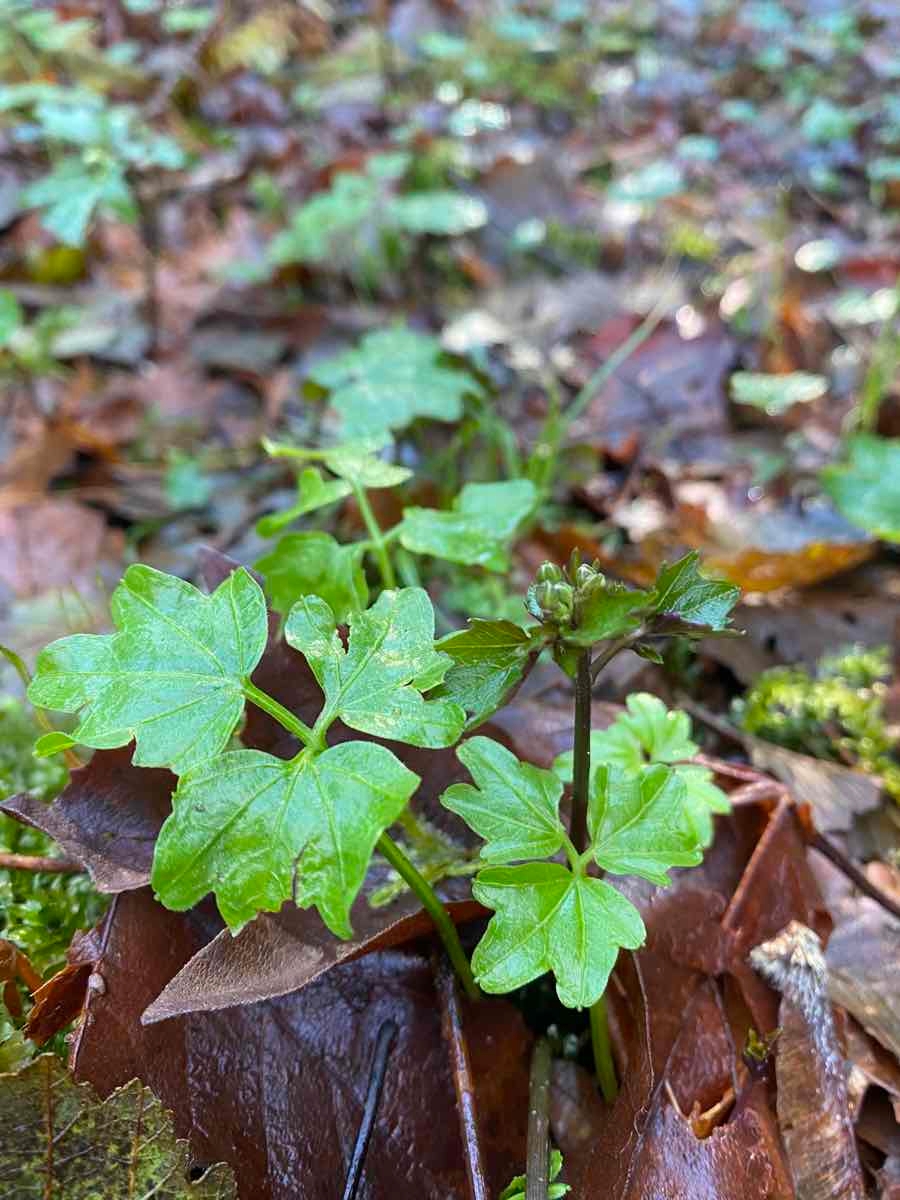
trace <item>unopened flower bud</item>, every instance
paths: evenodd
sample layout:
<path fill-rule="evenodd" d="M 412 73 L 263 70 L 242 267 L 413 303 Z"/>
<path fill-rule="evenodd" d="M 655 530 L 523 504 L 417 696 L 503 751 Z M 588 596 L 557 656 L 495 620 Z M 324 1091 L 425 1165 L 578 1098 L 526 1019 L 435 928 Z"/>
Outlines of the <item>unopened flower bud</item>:
<path fill-rule="evenodd" d="M 554 563 L 547 561 L 542 564 L 537 570 L 535 578 L 537 583 L 549 582 L 551 583 L 558 582 L 563 580 L 563 573 L 560 567 Z"/>
<path fill-rule="evenodd" d="M 581 563 L 578 567 L 575 574 L 575 582 L 578 587 L 584 587 L 597 577 L 597 571 L 593 565 L 585 563 Z"/>

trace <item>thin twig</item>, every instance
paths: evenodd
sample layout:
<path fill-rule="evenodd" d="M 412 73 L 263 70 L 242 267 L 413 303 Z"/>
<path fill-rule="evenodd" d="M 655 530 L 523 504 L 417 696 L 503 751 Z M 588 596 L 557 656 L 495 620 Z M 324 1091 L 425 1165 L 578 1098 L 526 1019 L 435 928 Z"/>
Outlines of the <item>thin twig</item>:
<path fill-rule="evenodd" d="M 10 853 L 0 853 L 0 869 L 7 870 L 23 870 L 28 871 L 60 874 L 73 873 L 82 873 L 85 869 L 82 865 L 72 860 L 47 856 L 35 856 Z"/>
<path fill-rule="evenodd" d="M 532 1056 L 530 1080 L 526 1159 L 526 1200 L 547 1200 L 549 1187 L 549 1096 L 552 1053 L 550 1042 L 545 1038 L 540 1038 L 536 1044 Z"/>
<path fill-rule="evenodd" d="M 876 902 L 894 917 L 900 919 L 900 905 L 878 887 L 870 882 L 865 874 L 831 842 L 820 833 L 816 832 L 809 837 L 809 845 L 818 851 L 842 872 L 862 893 Z"/>
<path fill-rule="evenodd" d="M 745 740 L 741 731 L 727 720 L 692 699 L 680 691 L 676 696 L 676 702 L 691 715 L 722 737 L 743 748 L 745 747 Z"/>
<path fill-rule="evenodd" d="M 389 1055 L 398 1031 L 397 1023 L 392 1019 L 388 1019 L 380 1027 L 376 1041 L 363 1113 L 353 1150 L 343 1193 L 343 1200 L 355 1200 L 385 1078 Z"/>
<path fill-rule="evenodd" d="M 457 978 L 446 956 L 442 955 L 434 972 L 441 1005 L 443 1034 L 450 1048 L 454 1083 L 471 1200 L 489 1200 L 490 1195 L 480 1146 L 475 1092 L 467 1042 L 463 1028 Z"/>

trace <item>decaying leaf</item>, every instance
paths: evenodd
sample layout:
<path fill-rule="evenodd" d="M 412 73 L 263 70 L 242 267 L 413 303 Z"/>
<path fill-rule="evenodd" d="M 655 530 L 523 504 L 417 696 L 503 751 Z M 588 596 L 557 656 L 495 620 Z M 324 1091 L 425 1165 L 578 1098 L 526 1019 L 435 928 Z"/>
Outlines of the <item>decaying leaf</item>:
<path fill-rule="evenodd" d="M 106 921 L 104 955 L 96 968 L 104 987 L 92 989 L 73 1053 L 75 1076 L 90 1080 L 104 1096 L 137 1074 L 174 1113 L 177 1133 L 189 1137 L 198 1162 L 226 1159 L 233 1164 L 241 1193 L 257 1200 L 315 1200 L 341 1192 L 366 1096 L 372 1053 L 379 1029 L 390 1018 L 398 1027 L 364 1167 L 364 1194 L 410 1200 L 428 1196 L 465 1196 L 466 1185 L 455 1098 L 430 957 L 412 948 L 382 950 L 334 969 L 299 992 L 262 1004 L 239 1004 L 222 1012 L 193 1014 L 143 1027 L 139 1016 L 168 979 L 207 942 L 217 923 L 204 905 L 185 915 L 164 910 L 145 889 L 116 898 Z M 529 1035 L 515 1010 L 501 1000 L 491 1004 L 463 1005 L 477 1105 L 482 1124 L 485 1167 L 492 1194 L 499 1192 L 524 1159 Z"/>
<path fill-rule="evenodd" d="M 26 954 L 11 942 L 5 939 L 0 939 L 0 999 L 9 1013 L 14 1017 L 21 1016 L 22 1006 L 18 988 L 20 983 L 33 992 L 41 986 L 41 976 L 32 965 Z"/>
<path fill-rule="evenodd" d="M 0 1188 L 10 1200 L 59 1196 L 71 1200 L 89 1200 L 93 1197 L 157 1197 L 162 1200 L 235 1200 L 237 1192 L 232 1171 L 223 1162 L 207 1169 L 196 1165 L 186 1141 L 175 1139 L 172 1119 L 148 1089 L 134 1078 L 100 1103 L 88 1085 L 76 1085 L 56 1055 L 42 1055 L 16 1074 L 0 1074 Z"/>
<path fill-rule="evenodd" d="M 866 1192 L 857 1150 L 848 1099 L 844 1061 L 837 1038 L 828 995 L 826 963 L 817 934 L 795 920 L 774 938 L 754 948 L 750 957 L 754 968 L 782 994 L 779 1016 L 780 1035 L 776 1045 L 777 1110 L 798 1200 L 863 1200 Z"/>

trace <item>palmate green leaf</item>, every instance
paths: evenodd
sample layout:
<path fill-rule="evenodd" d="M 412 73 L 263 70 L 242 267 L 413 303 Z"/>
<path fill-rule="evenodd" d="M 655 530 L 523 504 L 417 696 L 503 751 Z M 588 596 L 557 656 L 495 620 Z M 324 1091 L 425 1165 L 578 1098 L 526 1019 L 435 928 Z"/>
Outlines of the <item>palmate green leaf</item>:
<path fill-rule="evenodd" d="M 98 165 L 87 165 L 77 153 L 60 160 L 49 174 L 25 187 L 21 195 L 22 204 L 41 210 L 41 224 L 63 244 L 79 247 L 84 244 L 90 219 L 99 209 L 109 208 L 128 218 L 134 214 L 133 196 L 125 178 L 123 165 L 110 159 Z"/>
<path fill-rule="evenodd" d="M 598 732 L 595 736 L 601 755 L 601 760 L 615 766 L 637 769 L 647 761 L 658 763 L 673 763 L 693 757 L 699 749 L 691 737 L 691 721 L 687 713 L 679 710 L 671 710 L 657 697 L 648 693 L 631 693 L 626 700 L 626 709 L 606 731 Z"/>
<path fill-rule="evenodd" d="M 368 589 L 362 564 L 363 548 L 353 544 L 341 545 L 330 534 L 320 531 L 287 533 L 279 539 L 274 549 L 256 561 L 255 566 L 265 579 L 266 590 L 273 608 L 281 614 L 287 614 L 296 601 L 306 595 L 319 595 L 331 608 L 339 622 L 344 622 L 350 613 L 364 608 L 368 599 Z"/>
<path fill-rule="evenodd" d="M 589 801 L 588 823 L 593 855 L 598 865 L 616 875 L 638 875 L 662 887 L 671 883 L 667 873 L 668 868 L 694 866 L 703 858 L 695 829 L 686 809 L 686 785 L 676 772 L 663 765 L 644 766 L 637 775 L 628 775 L 605 766 L 599 767 Z"/>
<path fill-rule="evenodd" d="M 299 460 L 321 460 L 331 473 L 353 485 L 374 489 L 397 486 L 410 478 L 413 472 L 409 469 L 387 461 L 379 456 L 379 452 L 392 444 L 390 434 L 382 433 L 325 449 L 314 449 L 263 439 L 263 446 L 272 457 L 287 458 Z"/>
<path fill-rule="evenodd" d="M 508 863 L 520 860 L 549 857 L 555 854 L 563 844 L 566 835 L 558 814 L 563 783 L 553 773 L 522 762 L 501 744 L 486 737 L 473 737 L 458 747 L 457 756 L 473 777 L 476 785 L 454 784 L 444 792 L 440 803 L 459 816 L 484 840 L 480 856 L 487 862 Z"/>
<path fill-rule="evenodd" d="M 429 418 L 450 422 L 462 417 L 464 397 L 468 394 L 480 394 L 481 386 L 468 372 L 440 365 L 441 346 L 437 339 L 401 327 L 374 332 L 364 337 L 358 347 L 316 365 L 310 372 L 310 379 L 330 392 L 330 404 L 340 415 L 347 433 L 355 438 L 404 428 L 417 418 Z"/>
<path fill-rule="evenodd" d="M 429 555 L 464 565 L 479 565 L 495 571 L 504 571 L 508 565 L 508 545 L 520 525 L 529 515 L 537 502 L 537 493 L 533 483 L 525 478 L 510 481 L 482 484 L 467 484 L 456 499 L 451 511 L 411 507 L 405 509 L 398 536 L 403 546 L 414 553 Z"/>
<path fill-rule="evenodd" d="M 857 526 L 886 541 L 900 542 L 900 439 L 883 438 L 873 434 L 861 433 L 847 439 L 846 446 L 848 461 L 844 464 L 827 467 L 821 473 L 822 485 L 842 514 Z"/>
<path fill-rule="evenodd" d="M 111 598 L 111 615 L 119 632 L 112 635 L 75 635 L 53 642 L 38 655 L 36 672 L 28 691 L 30 701 L 40 707 L 82 715 L 70 741 L 103 750 L 135 742 L 134 763 L 141 766 L 167 766 L 177 773 L 219 753 L 229 740 L 244 710 L 243 680 L 250 675 L 261 658 L 267 639 L 267 615 L 263 592 L 249 573 L 239 568 L 208 597 L 186 582 L 143 565 L 130 566 Z"/>
<path fill-rule="evenodd" d="M 693 551 L 671 565 L 664 564 L 658 574 L 652 599 L 652 603 L 656 616 L 653 632 L 675 633 L 689 637 L 703 637 L 711 633 L 726 632 L 731 611 L 740 597 L 740 589 L 725 581 L 706 578 L 698 572 L 699 553 Z"/>
<path fill-rule="evenodd" d="M 384 591 L 370 610 L 349 615 L 350 631 L 346 651 L 337 632 L 335 616 L 326 603 L 315 595 L 300 599 L 290 611 L 285 626 L 285 640 L 304 655 L 326 696 L 321 721 L 340 719 L 350 727 L 372 735 L 425 747 L 446 747 L 457 741 L 465 723 L 464 709 L 447 699 L 426 700 L 421 694 L 440 683 L 453 660 L 434 649 L 434 612 L 428 595 L 421 587 Z"/>
<path fill-rule="evenodd" d="M 256 529 L 259 536 L 269 538 L 300 517 L 342 499 L 352 492 L 350 484 L 343 479 L 326 480 L 314 466 L 302 469 L 297 481 L 297 502 L 284 511 L 263 517 L 257 524 Z"/>
<path fill-rule="evenodd" d="M 574 875 L 568 868 L 556 863 L 532 863 L 528 865 L 491 867 L 480 872 L 472 887 L 475 898 L 495 913 L 472 957 L 472 968 L 480 985 L 487 993 L 506 993 L 551 970 L 556 977 L 558 997 L 565 1006 L 575 1008 L 589 1007 L 602 995 L 621 946 L 636 950 L 645 940 L 645 929 L 637 909 L 611 885 L 592 877 Z"/>
<path fill-rule="evenodd" d="M 231 751 L 184 774 L 173 797 L 173 811 L 164 824 L 156 845 L 151 883 L 160 901 L 172 910 L 187 910 L 212 891 L 225 921 L 235 933 L 261 911 L 277 911 L 294 893 L 294 874 L 297 869 L 296 902 L 303 907 L 315 905 L 328 928 L 340 938 L 353 936 L 348 915 L 365 877 L 375 843 L 383 831 L 395 821 L 420 782 L 387 748 L 374 743 L 345 742 L 316 754 L 305 752 L 289 762 L 255 750 Z"/>
<path fill-rule="evenodd" d="M 470 714 L 469 725 L 475 727 L 500 707 L 521 679 L 529 662 L 539 651 L 542 641 L 540 633 L 532 634 L 515 623 L 504 620 L 486 620 L 472 618 L 468 628 L 446 636 L 437 643 L 438 648 L 453 660 L 438 694 L 459 704 Z"/>

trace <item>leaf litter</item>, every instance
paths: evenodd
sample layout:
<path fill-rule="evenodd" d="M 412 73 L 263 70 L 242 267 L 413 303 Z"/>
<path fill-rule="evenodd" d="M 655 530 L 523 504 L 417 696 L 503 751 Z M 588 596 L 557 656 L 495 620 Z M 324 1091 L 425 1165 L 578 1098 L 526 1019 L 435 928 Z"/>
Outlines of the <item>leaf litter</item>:
<path fill-rule="evenodd" d="M 695 786 L 708 856 L 690 872 L 661 860 L 621 887 L 649 933 L 645 947 L 610 956 L 609 1016 L 623 1090 L 611 1111 L 599 1100 L 574 1033 L 561 1033 L 551 1092 L 555 1172 L 575 1194 L 761 1196 L 806 1194 L 830 1152 L 838 1153 L 849 1194 L 898 1188 L 896 919 L 870 895 L 895 895 L 896 836 L 883 786 L 897 753 L 880 739 L 854 753 L 828 716 L 810 743 L 785 745 L 731 725 L 730 701 L 769 667 L 814 663 L 848 644 L 896 647 L 897 336 L 897 115 L 889 94 L 898 22 L 883 5 L 860 14 L 772 4 L 617 15 L 576 5 L 461 14 L 446 5 L 393 5 L 382 29 L 358 14 L 333 23 L 312 6 L 269 6 L 258 14 L 40 12 L 14 2 L 1 135 L 13 138 L 1 313 L 0 638 L 33 664 L 40 646 L 66 634 L 113 645 L 107 602 L 128 561 L 190 576 L 204 541 L 261 570 L 282 614 L 312 579 L 342 621 L 378 589 L 376 552 L 345 547 L 365 522 L 351 483 L 364 477 L 360 458 L 330 479 L 264 455 L 260 438 L 300 448 L 392 431 L 378 461 L 401 493 L 371 507 L 395 535 L 404 586 L 425 579 L 451 667 L 424 699 L 404 676 L 405 706 L 437 706 L 434 728 L 490 715 L 513 685 L 519 697 L 468 740 L 466 753 L 516 754 L 543 783 L 550 841 L 569 800 L 550 768 L 571 748 L 571 712 L 545 684 L 523 610 L 500 609 L 549 550 L 562 563 L 576 544 L 613 576 L 646 588 L 662 563 L 690 550 L 747 593 L 734 621 L 748 636 L 704 644 L 688 662 L 627 660 L 604 681 L 603 702 L 636 697 L 693 698 L 694 732 L 670 748 L 629 708 L 595 705 L 595 761 L 669 760 Z M 289 902 L 231 934 L 208 901 L 177 915 L 150 899 L 151 861 L 184 757 L 148 744 L 159 718 L 143 675 L 111 729 L 91 721 L 89 695 L 34 691 L 39 702 L 82 710 L 73 741 L 99 747 L 53 804 L 22 791 L 3 810 L 49 835 L 114 903 L 99 930 L 74 937 L 66 964 L 45 982 L 17 945 L 6 955 L 0 1045 L 25 1054 L 75 1022 L 72 1066 L 120 1106 L 148 1082 L 192 1145 L 170 1151 L 182 1193 L 184 1167 L 229 1161 L 244 1196 L 330 1195 L 362 1160 L 361 1194 L 500 1194 L 525 1164 L 528 1066 L 543 982 L 520 1009 L 499 998 L 471 1006 L 435 960 L 420 906 L 377 858 L 349 912 L 352 940 L 327 939 L 314 914 Z M 476 864 L 471 833 L 437 801 L 447 787 L 471 816 L 471 778 L 451 750 L 381 746 L 371 706 L 342 697 L 330 735 L 334 751 L 357 743 L 421 777 L 415 848 L 470 948 L 487 921 L 493 872 L 536 868 Z M 282 767 L 299 743 L 256 707 L 236 728 L 235 679 L 245 675 L 311 725 L 354 649 L 340 627 L 315 675 L 258 611 L 245 661 L 200 686 L 216 742 Z M 746 960 L 789 935 L 806 939 L 821 1013 L 836 1016 L 812 1025 L 784 977 L 773 992 Z M 30 1098 L 14 1152 L 44 1131 L 35 1079 L 63 1080 L 56 1059 L 36 1058 L 23 1076 L 0 1076 L 0 1104 Z M 97 1115 L 87 1158 L 102 1167 L 116 1132 Z M 807 1131 L 806 1094 L 821 1083 L 830 1121 Z M 858 872 L 853 885 L 821 857 L 822 838 Z M 147 717 L 139 752 L 160 766 L 138 771 L 125 744 Z M 368 1096 L 378 1098 L 367 1152 L 360 1142 Z M 37 82 L 23 77 L 23 50 L 46 63 Z M 560 388 L 578 419 L 557 426 Z"/>

